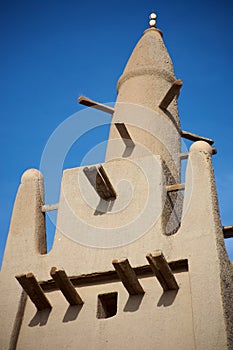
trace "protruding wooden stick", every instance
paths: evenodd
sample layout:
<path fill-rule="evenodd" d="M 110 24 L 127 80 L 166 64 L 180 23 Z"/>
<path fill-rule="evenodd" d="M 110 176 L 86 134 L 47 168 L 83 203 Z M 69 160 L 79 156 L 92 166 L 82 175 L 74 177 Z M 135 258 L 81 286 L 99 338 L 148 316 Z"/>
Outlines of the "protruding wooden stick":
<path fill-rule="evenodd" d="M 224 238 L 232 238 L 233 236 L 233 226 L 223 226 L 223 230 Z"/>
<path fill-rule="evenodd" d="M 46 309 L 51 309 L 52 307 L 45 294 L 39 284 L 34 275 L 30 272 L 31 273 L 16 276 L 16 278 L 33 303 L 34 303 L 38 311 L 40 311 Z"/>
<path fill-rule="evenodd" d="M 158 250 L 153 257 L 151 253 L 147 253 L 146 257 L 150 265 L 153 272 L 157 278 L 162 287 L 164 291 L 173 290 L 177 290 L 180 288 L 179 287 L 174 276 L 172 271 L 169 266 L 162 252 Z"/>
<path fill-rule="evenodd" d="M 168 91 L 167 93 L 161 102 L 159 106 L 162 109 L 167 109 L 167 108 L 175 97 L 175 96 L 179 96 L 180 90 L 183 84 L 182 80 L 176 80 Z"/>
<path fill-rule="evenodd" d="M 115 123 L 115 125 L 120 135 L 123 140 L 124 144 L 125 142 L 126 147 L 134 147 L 135 145 L 129 133 L 125 124 L 123 123 Z"/>
<path fill-rule="evenodd" d="M 166 186 L 166 188 L 167 192 L 171 192 L 180 190 L 184 190 L 185 188 L 185 184 L 173 184 L 175 185 L 170 185 Z"/>
<path fill-rule="evenodd" d="M 214 142 L 214 140 L 198 135 L 187 131 L 182 130 L 180 131 L 181 137 L 182 137 L 192 141 L 204 141 L 210 144 L 211 146 Z"/>
<path fill-rule="evenodd" d="M 72 283 L 66 274 L 67 273 L 63 270 L 57 270 L 57 268 L 56 267 L 52 267 L 50 273 L 51 276 L 54 280 L 58 288 L 59 288 L 70 305 L 81 305 L 84 303 L 83 301 L 74 287 Z"/>
<path fill-rule="evenodd" d="M 214 147 L 212 147 L 212 154 L 215 155 L 217 154 L 217 149 Z"/>
<path fill-rule="evenodd" d="M 113 114 L 114 112 L 114 108 L 107 106 L 103 104 L 99 103 L 84 96 L 80 96 L 78 99 L 78 103 L 86 106 L 94 108 L 100 110 L 109 114 Z"/>
<path fill-rule="evenodd" d="M 106 172 L 105 171 L 102 165 L 101 164 L 98 168 L 99 175 L 100 173 L 106 185 L 108 192 L 110 192 L 111 196 L 111 198 L 114 198 L 115 199 L 117 195 L 116 192 L 113 187 Z"/>
<path fill-rule="evenodd" d="M 143 294 L 145 293 L 142 287 L 139 282 L 135 272 L 131 266 L 127 258 L 120 260 L 113 260 L 112 263 L 116 271 L 118 276 L 122 282 L 126 289 L 130 295 L 136 295 Z"/>
<path fill-rule="evenodd" d="M 101 164 L 98 168 L 95 166 L 89 167 L 85 167 L 83 170 L 85 174 L 89 181 L 100 197 L 106 200 L 115 200 L 117 195 L 102 165 Z"/>
<path fill-rule="evenodd" d="M 58 210 L 58 203 L 54 204 L 50 204 L 44 205 L 42 207 L 42 212 L 46 212 L 51 211 Z"/>
<path fill-rule="evenodd" d="M 186 160 L 189 156 L 189 152 L 185 153 L 181 153 L 180 156 L 180 160 Z"/>

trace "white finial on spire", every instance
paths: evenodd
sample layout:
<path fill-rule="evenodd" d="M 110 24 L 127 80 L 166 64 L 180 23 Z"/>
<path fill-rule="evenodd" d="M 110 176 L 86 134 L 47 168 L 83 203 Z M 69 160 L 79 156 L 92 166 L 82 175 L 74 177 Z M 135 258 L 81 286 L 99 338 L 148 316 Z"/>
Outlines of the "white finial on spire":
<path fill-rule="evenodd" d="M 152 12 L 149 17 L 150 19 L 149 23 L 151 28 L 154 27 L 156 27 L 156 21 L 157 15 L 153 12 Z"/>

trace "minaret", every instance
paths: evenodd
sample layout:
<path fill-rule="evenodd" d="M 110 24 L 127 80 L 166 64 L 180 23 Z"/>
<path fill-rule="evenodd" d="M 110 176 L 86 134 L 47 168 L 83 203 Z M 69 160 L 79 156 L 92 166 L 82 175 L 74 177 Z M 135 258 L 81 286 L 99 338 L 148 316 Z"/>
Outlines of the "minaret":
<path fill-rule="evenodd" d="M 176 79 L 171 59 L 164 44 L 162 32 L 156 28 L 156 13 L 150 14 L 150 28 L 145 31 L 132 53 L 117 86 L 118 94 L 112 121 L 106 155 L 106 161 L 116 158 L 122 158 L 134 159 L 147 156 L 152 154 L 161 156 L 163 166 L 164 182 L 168 185 L 176 184 L 180 182 L 180 151 L 181 147 L 180 124 L 177 103 L 177 98 L 183 81 Z M 164 230 L 167 234 L 171 234 L 175 232 L 179 226 L 182 203 L 182 193 L 171 193 L 166 201 L 164 209 Z"/>
<path fill-rule="evenodd" d="M 162 34 L 156 27 L 156 14 L 150 15 L 150 29 L 146 30 L 133 52 L 118 84 L 118 98 L 114 109 L 81 96 L 79 102 L 113 115 L 106 158 L 107 162 L 63 170 L 60 192 L 60 198 L 58 204 L 44 203 L 44 183 L 42 174 L 36 169 L 28 170 L 23 174 L 16 198 L 0 277 L 0 349 L 19 350 L 37 349 L 88 349 L 93 350 L 134 349 L 233 350 L 233 270 L 225 249 L 224 240 L 225 229 L 221 223 L 212 162 L 213 140 L 208 139 L 180 130 L 176 100 L 182 83 L 175 78 L 171 61 L 162 40 Z M 52 249 L 47 255 L 45 221 L 49 210 L 57 210 L 56 232 Z M 180 139 L 189 133 L 189 139 L 196 141 L 182 158 L 188 158 L 184 184 L 180 184 Z"/>
<path fill-rule="evenodd" d="M 182 82 L 175 77 L 172 62 L 163 41 L 163 36 L 161 31 L 156 28 L 156 13 L 150 14 L 150 28 L 145 31 L 142 37 L 137 44 L 130 57 L 122 75 L 119 80 L 117 85 L 118 95 L 113 116 L 106 156 L 106 160 L 118 157 L 126 157 L 133 158 L 144 156 L 149 153 L 161 156 L 168 168 L 167 172 L 174 178 L 172 180 L 168 175 L 167 182 L 170 184 L 179 181 L 180 165 L 179 157 L 180 153 L 180 125 L 177 104 L 177 99 Z M 129 151 L 124 150 L 124 145 L 120 139 L 119 130 L 117 126 L 123 122 L 134 144 L 130 151 L 130 144 L 128 144 Z M 115 140 L 118 139 L 119 143 Z"/>

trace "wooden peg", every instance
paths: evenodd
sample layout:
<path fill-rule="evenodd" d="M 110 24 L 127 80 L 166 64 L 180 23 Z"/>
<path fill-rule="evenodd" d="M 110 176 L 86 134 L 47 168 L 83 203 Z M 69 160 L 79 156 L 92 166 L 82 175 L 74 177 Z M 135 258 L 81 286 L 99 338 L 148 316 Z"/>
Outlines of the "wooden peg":
<path fill-rule="evenodd" d="M 43 205 L 42 208 L 42 212 L 46 212 L 51 211 L 58 210 L 58 206 L 59 204 L 57 203 L 55 204 L 51 204 Z"/>
<path fill-rule="evenodd" d="M 129 259 L 124 259 L 120 260 L 113 260 L 112 263 L 116 271 L 118 276 L 122 282 L 126 289 L 130 295 L 136 295 L 143 294 L 145 293 L 142 287 L 139 282 L 135 272 L 133 268 L 131 266 L 128 260 Z"/>
<path fill-rule="evenodd" d="M 64 296 L 71 306 L 72 305 L 81 305 L 84 303 L 83 301 L 74 287 L 74 286 L 68 277 L 65 271 L 63 270 L 57 270 L 57 268 L 53 266 L 50 272 L 51 277 L 53 278 L 57 286 L 61 291 Z"/>
<path fill-rule="evenodd" d="M 94 166 L 90 167 L 85 167 L 83 170 L 85 174 L 89 181 L 100 197 L 106 200 L 115 200 L 117 195 L 102 165 L 98 167 Z"/>
<path fill-rule="evenodd" d="M 161 102 L 159 106 L 162 109 L 167 109 L 167 108 L 175 97 L 178 96 L 179 96 L 180 90 L 183 84 L 182 80 L 176 80 L 168 91 L 167 93 Z"/>
<path fill-rule="evenodd" d="M 223 226 L 223 230 L 224 238 L 232 238 L 233 236 L 233 226 Z"/>
<path fill-rule="evenodd" d="M 33 303 L 34 303 L 38 311 L 40 311 L 46 309 L 51 309 L 52 307 L 46 296 L 39 283 L 33 274 L 32 272 L 25 274 L 16 276 L 16 278 Z"/>
<path fill-rule="evenodd" d="M 166 188 L 167 192 L 171 192 L 180 190 L 184 190 L 185 188 L 185 184 L 173 184 L 175 185 L 170 185 L 166 186 Z"/>
<path fill-rule="evenodd" d="M 78 103 L 83 105 L 97 109 L 112 115 L 114 112 L 114 108 L 108 106 L 97 102 L 88 98 L 84 96 L 80 96 L 78 99 Z"/>
<path fill-rule="evenodd" d="M 158 250 L 154 255 L 150 254 L 150 253 L 146 255 L 146 257 L 150 265 L 153 272 L 157 278 L 164 291 L 174 290 L 178 290 L 179 288 L 173 273 L 162 252 Z"/>
<path fill-rule="evenodd" d="M 123 123 L 115 123 L 115 125 L 122 139 L 126 146 L 127 147 L 134 147 L 135 145 L 129 133 L 125 124 Z"/>
<path fill-rule="evenodd" d="M 214 142 L 214 140 L 198 135 L 187 131 L 182 130 L 180 131 L 181 137 L 182 137 L 189 140 L 194 141 L 204 141 L 210 144 L 211 146 Z M 213 154 L 215 154 L 214 152 Z"/>

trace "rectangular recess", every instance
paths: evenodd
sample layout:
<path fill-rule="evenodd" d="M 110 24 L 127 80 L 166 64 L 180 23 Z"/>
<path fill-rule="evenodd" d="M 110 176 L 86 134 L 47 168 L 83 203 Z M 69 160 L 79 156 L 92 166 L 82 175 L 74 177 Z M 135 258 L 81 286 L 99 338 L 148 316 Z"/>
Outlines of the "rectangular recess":
<path fill-rule="evenodd" d="M 109 318 L 115 316 L 117 313 L 117 305 L 118 293 L 116 292 L 112 292 L 110 293 L 100 294 L 98 295 L 97 308 L 97 318 L 100 319 Z"/>

